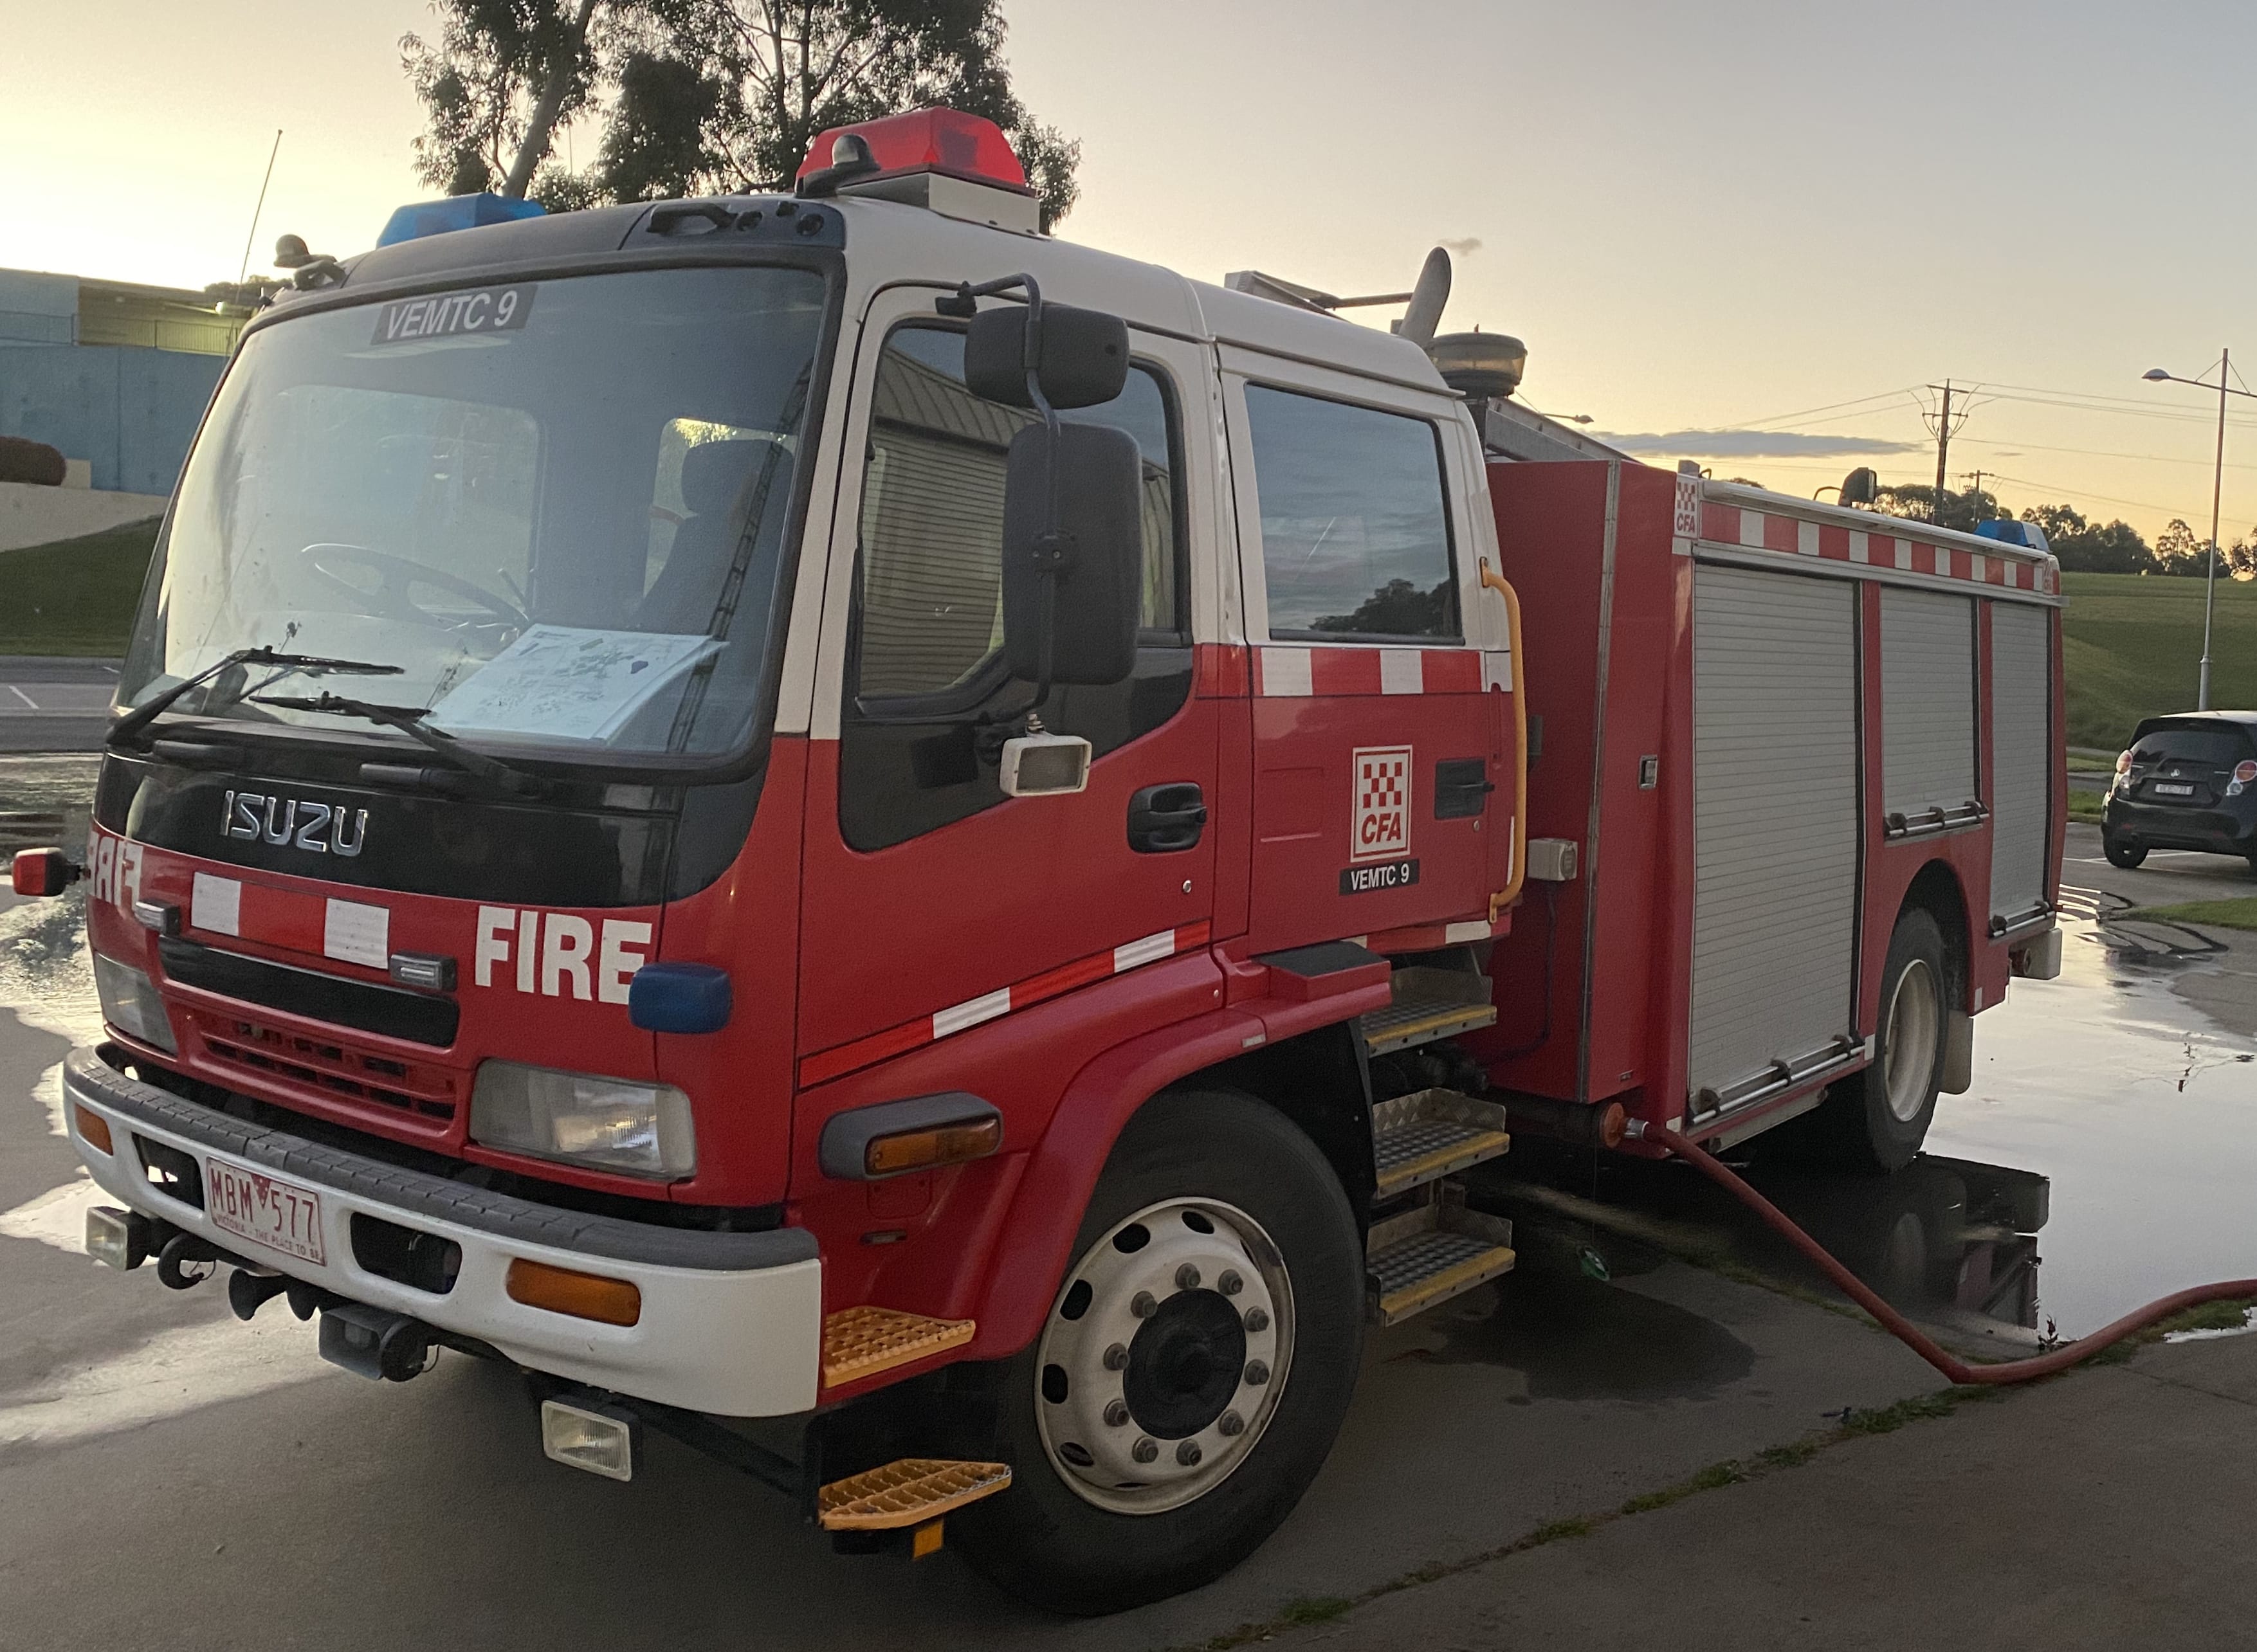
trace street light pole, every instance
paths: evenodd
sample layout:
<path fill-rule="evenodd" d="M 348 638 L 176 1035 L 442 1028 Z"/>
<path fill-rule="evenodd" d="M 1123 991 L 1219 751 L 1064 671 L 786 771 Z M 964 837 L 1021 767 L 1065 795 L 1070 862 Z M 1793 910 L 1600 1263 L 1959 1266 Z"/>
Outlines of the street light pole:
<path fill-rule="evenodd" d="M 2211 710 L 2211 649 L 2214 612 L 2215 582 L 2220 554 L 2219 539 L 2222 496 L 2223 457 L 2229 393 L 2257 400 L 2257 393 L 2230 388 L 2230 349 L 2223 349 L 2219 364 L 2218 418 L 2214 469 L 2212 526 L 2206 572 L 2204 642 L 2198 677 L 2198 710 Z M 2205 379 L 2187 379 L 2155 367 L 2142 376 L 2147 381 L 2182 383 L 2211 389 Z"/>
<path fill-rule="evenodd" d="M 2214 470 L 2212 530 L 2206 572 L 2204 643 L 2198 681 L 2198 710 L 2206 711 L 2211 709 L 2211 648 L 2215 583 L 2219 552 L 2220 509 L 2222 496 L 2223 453 L 2225 433 L 2230 357 L 2230 349 L 2222 349 L 2218 409 L 2218 420 Z"/>

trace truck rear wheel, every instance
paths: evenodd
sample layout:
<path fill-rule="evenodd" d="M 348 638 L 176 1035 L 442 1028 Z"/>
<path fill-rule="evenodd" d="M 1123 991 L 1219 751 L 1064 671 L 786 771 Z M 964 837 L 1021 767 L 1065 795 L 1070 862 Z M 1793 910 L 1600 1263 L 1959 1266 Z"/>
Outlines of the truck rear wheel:
<path fill-rule="evenodd" d="M 1874 1058 L 1863 1071 L 1831 1087 L 1815 1119 L 1830 1157 L 1848 1168 L 1886 1174 L 1902 1168 L 1916 1157 L 1932 1120 L 1943 1066 L 1950 979 L 1942 934 L 1931 913 L 1917 907 L 1904 911 L 1894 928 L 1886 961 Z"/>
<path fill-rule="evenodd" d="M 1335 1174 L 1308 1137 L 1272 1108 L 1239 1093 L 1164 1095 L 1138 1113 L 1111 1154 L 1077 1238 L 1075 1256 L 1035 1344 L 1003 1368 L 995 1451 L 1015 1472 L 1010 1490 L 951 1517 L 951 1540 L 977 1570 L 1015 1595 L 1055 1611 L 1088 1615 L 1139 1606 L 1212 1581 L 1252 1552 L 1290 1513 L 1327 1457 L 1355 1385 L 1362 1333 L 1364 1267 L 1356 1225 Z"/>

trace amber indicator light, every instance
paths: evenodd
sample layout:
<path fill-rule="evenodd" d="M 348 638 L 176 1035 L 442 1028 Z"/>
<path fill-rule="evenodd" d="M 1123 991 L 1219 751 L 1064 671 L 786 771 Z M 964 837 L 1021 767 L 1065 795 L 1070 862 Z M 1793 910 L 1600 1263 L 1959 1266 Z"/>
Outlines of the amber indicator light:
<path fill-rule="evenodd" d="M 107 1120 L 81 1104 L 74 1104 L 75 1123 L 80 1137 L 90 1146 L 107 1154 L 114 1154 L 111 1133 Z"/>
<path fill-rule="evenodd" d="M 865 1168 L 871 1176 L 883 1176 L 969 1161 L 990 1155 L 999 1148 L 1002 1133 L 1001 1119 L 992 1117 L 972 1123 L 952 1125 L 877 1138 L 869 1142 L 865 1152 Z"/>
<path fill-rule="evenodd" d="M 632 1282 L 570 1270 L 521 1258 L 512 1260 L 505 1280 L 507 1295 L 518 1303 L 564 1315 L 619 1326 L 632 1326 L 639 1323 L 640 1306 L 640 1288 Z"/>

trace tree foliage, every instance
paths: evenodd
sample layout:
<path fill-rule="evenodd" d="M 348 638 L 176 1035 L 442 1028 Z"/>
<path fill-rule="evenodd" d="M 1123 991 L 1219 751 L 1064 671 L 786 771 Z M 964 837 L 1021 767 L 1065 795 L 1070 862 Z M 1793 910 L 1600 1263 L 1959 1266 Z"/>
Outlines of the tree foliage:
<path fill-rule="evenodd" d="M 2104 525 L 2089 521 L 2073 507 L 2064 505 L 2041 505 L 2024 509 L 2020 519 L 2038 525 L 2045 533 L 2050 549 L 2065 570 L 2084 572 L 2147 573 L 2155 571 L 2155 557 L 2140 533 L 2119 519 Z"/>
<path fill-rule="evenodd" d="M 419 175 L 455 193 L 496 186 L 532 195 L 555 210 L 594 202 L 787 187 L 814 139 L 824 129 L 938 103 L 987 117 L 1005 130 L 1040 196 L 1045 228 L 1065 215 L 1076 200 L 1079 144 L 1035 119 L 1015 95 L 1002 52 L 1006 30 L 995 0 L 438 0 L 443 25 L 435 47 L 411 36 L 403 41 L 404 64 L 429 116 L 428 131 L 415 141 Z M 599 159 L 576 175 L 547 161 L 555 125 L 594 108 L 603 128 Z"/>
<path fill-rule="evenodd" d="M 413 141 L 419 179 L 454 195 L 499 187 L 502 193 L 522 196 L 548 154 L 555 128 L 587 107 L 604 76 L 602 54 L 592 27 L 601 0 L 436 0 L 441 25 L 435 46 L 410 32 L 400 42 L 403 68 L 427 111 L 428 129 Z"/>

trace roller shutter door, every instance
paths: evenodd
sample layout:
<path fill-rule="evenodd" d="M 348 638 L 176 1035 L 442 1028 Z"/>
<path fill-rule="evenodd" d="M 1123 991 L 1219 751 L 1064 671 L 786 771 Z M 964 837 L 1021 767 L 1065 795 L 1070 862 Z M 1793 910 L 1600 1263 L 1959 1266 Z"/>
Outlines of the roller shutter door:
<path fill-rule="evenodd" d="M 1728 1101 L 1778 1061 L 1799 1063 L 1851 1030 L 1858 878 L 1858 755 L 1856 587 L 1849 582 L 1702 566 L 1695 573 L 1695 897 L 1688 1086 L 1695 1098 L 1711 1089 Z"/>
<path fill-rule="evenodd" d="M 1973 599 L 1886 587 L 1881 590 L 1883 789 L 1886 813 L 1913 817 L 1935 808 L 1957 809 L 1976 800 Z"/>
<path fill-rule="evenodd" d="M 2030 915 L 2042 902 L 2050 827 L 2051 724 L 2050 610 L 2035 606 L 1999 602 L 1992 605 L 1992 851 L 1990 911 L 1993 916 L 2011 921 Z"/>

